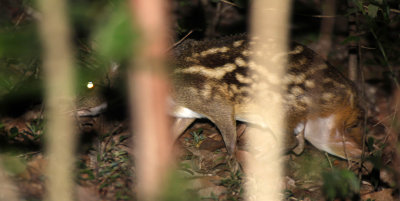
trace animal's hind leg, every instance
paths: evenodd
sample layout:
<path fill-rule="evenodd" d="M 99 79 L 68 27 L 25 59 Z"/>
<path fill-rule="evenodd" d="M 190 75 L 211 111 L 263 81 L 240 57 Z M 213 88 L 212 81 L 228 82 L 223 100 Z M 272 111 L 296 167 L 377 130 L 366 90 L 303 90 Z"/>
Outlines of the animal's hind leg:
<path fill-rule="evenodd" d="M 202 113 L 206 115 L 217 127 L 221 133 L 228 152 L 231 154 L 235 153 L 237 140 L 236 126 L 236 122 L 234 114 L 234 109 L 232 105 L 221 102 L 217 100 L 214 100 L 211 104 L 210 102 L 211 107 L 209 108 L 218 108 L 218 111 L 202 111 Z"/>

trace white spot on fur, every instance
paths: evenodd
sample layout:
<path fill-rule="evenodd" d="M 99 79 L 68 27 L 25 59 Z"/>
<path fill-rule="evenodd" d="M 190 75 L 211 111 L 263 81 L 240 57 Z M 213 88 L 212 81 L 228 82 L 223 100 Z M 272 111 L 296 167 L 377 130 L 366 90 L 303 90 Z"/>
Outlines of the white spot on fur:
<path fill-rule="evenodd" d="M 310 97 L 304 96 L 300 98 L 300 101 L 304 103 L 308 106 L 311 106 L 312 104 L 312 99 Z"/>
<path fill-rule="evenodd" d="M 203 57 L 206 57 L 207 55 L 219 53 L 224 53 L 228 51 L 229 50 L 231 50 L 227 47 L 222 47 L 218 48 L 211 48 L 204 51 L 199 54 Z"/>
<path fill-rule="evenodd" d="M 236 73 L 235 76 L 238 81 L 242 83 L 248 84 L 252 83 L 252 79 L 250 79 L 250 78 L 243 75 L 239 73 Z"/>
<path fill-rule="evenodd" d="M 295 84 L 299 84 L 303 83 L 306 77 L 306 75 L 302 73 L 298 74 L 295 75 L 293 74 L 288 74 L 284 76 L 284 83 L 287 84 L 293 83 Z"/>
<path fill-rule="evenodd" d="M 325 64 L 321 64 L 308 70 L 308 72 L 312 74 L 318 71 L 323 70 L 329 67 Z"/>
<path fill-rule="evenodd" d="M 192 57 L 187 57 L 186 56 L 185 61 L 190 62 L 198 63 L 201 62 L 197 59 Z"/>
<path fill-rule="evenodd" d="M 315 84 L 313 80 L 305 80 L 305 82 L 304 83 L 306 88 L 314 88 L 315 86 Z"/>
<path fill-rule="evenodd" d="M 241 46 L 244 42 L 244 40 L 241 40 L 233 42 L 233 46 L 236 47 L 237 47 Z"/>
<path fill-rule="evenodd" d="M 334 94 L 330 93 L 323 93 L 322 95 L 322 99 L 326 100 L 327 101 L 331 100 L 334 96 Z"/>
<path fill-rule="evenodd" d="M 295 96 L 299 96 L 303 94 L 304 92 L 304 91 L 301 87 L 295 86 L 291 88 L 291 94 L 293 94 Z"/>
<path fill-rule="evenodd" d="M 247 64 L 245 60 L 239 57 L 235 59 L 235 64 L 241 67 L 243 67 L 247 66 Z"/>
<path fill-rule="evenodd" d="M 288 53 L 290 54 L 298 54 L 302 52 L 303 52 L 304 48 L 304 47 L 299 45 L 297 46 L 293 49 L 293 50 Z"/>
<path fill-rule="evenodd" d="M 210 98 L 211 96 L 212 87 L 208 84 L 205 84 L 204 87 L 205 88 L 201 90 L 202 94 L 202 96 L 206 98 Z"/>
<path fill-rule="evenodd" d="M 294 82 L 297 84 L 299 84 L 303 83 L 306 77 L 306 75 L 304 73 L 300 73 L 296 75 L 295 78 Z"/>
<path fill-rule="evenodd" d="M 251 56 L 249 55 L 253 53 L 252 52 L 248 50 L 243 50 L 242 53 L 243 56 Z"/>
<path fill-rule="evenodd" d="M 223 66 L 214 68 L 210 68 L 202 66 L 197 65 L 193 66 L 183 69 L 179 69 L 175 70 L 175 73 L 182 73 L 199 74 L 205 76 L 209 78 L 221 79 L 225 74 L 233 71 L 236 69 L 236 65 L 231 63 L 228 63 Z"/>

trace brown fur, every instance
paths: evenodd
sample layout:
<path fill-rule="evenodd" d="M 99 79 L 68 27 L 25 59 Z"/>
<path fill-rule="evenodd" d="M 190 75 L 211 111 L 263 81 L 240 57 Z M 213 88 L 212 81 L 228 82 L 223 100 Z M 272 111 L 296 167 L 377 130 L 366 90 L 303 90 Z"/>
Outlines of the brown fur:
<path fill-rule="evenodd" d="M 217 40 L 199 41 L 188 40 L 175 49 L 175 56 L 174 87 L 173 98 L 178 105 L 185 107 L 205 116 L 215 123 L 222 135 L 229 151 L 234 151 L 236 139 L 236 129 L 235 116 L 246 111 L 245 105 L 252 105 L 252 92 L 248 86 L 262 82 L 262 78 L 258 78 L 257 68 L 253 67 L 258 64 L 250 64 L 249 57 L 255 53 L 249 51 L 248 37 L 244 35 L 236 35 Z M 294 137 L 293 131 L 299 123 L 305 122 L 309 119 L 313 119 L 321 117 L 325 117 L 336 113 L 335 126 L 340 129 L 349 145 L 345 147 L 348 153 L 355 159 L 361 150 L 361 131 L 360 127 L 350 128 L 358 122 L 361 111 L 358 105 L 358 95 L 353 83 L 347 79 L 336 69 L 326 62 L 318 55 L 310 49 L 294 42 L 288 55 L 288 67 L 286 75 L 283 79 L 286 84 L 285 106 L 287 113 L 287 148 L 291 149 L 297 145 L 297 141 Z M 343 137 L 331 136 L 332 148 L 337 156 L 344 157 L 343 151 L 336 144 L 342 141 Z"/>

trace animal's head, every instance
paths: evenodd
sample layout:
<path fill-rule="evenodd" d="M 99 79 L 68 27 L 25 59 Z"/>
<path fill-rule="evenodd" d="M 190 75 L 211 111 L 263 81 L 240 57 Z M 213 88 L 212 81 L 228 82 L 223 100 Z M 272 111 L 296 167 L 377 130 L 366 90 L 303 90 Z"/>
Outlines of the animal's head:
<path fill-rule="evenodd" d="M 363 120 L 364 111 L 359 106 L 351 103 L 346 104 L 342 104 L 334 110 L 327 112 L 320 116 L 316 116 L 310 117 L 305 126 L 305 138 L 316 147 L 329 153 L 343 158 L 358 161 L 361 157 L 362 152 Z"/>

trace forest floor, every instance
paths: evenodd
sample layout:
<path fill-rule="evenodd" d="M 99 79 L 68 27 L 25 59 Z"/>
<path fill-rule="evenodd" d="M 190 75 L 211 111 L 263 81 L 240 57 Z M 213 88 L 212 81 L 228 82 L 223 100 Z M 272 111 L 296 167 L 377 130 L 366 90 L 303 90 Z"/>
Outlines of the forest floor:
<path fill-rule="evenodd" d="M 367 123 L 366 153 L 362 168 L 359 163 L 344 160 L 319 151 L 311 145 L 307 144 L 304 152 L 300 155 L 289 153 L 283 156 L 285 169 L 285 173 L 282 185 L 284 189 L 285 200 L 359 200 L 381 201 L 399 200 L 396 185 L 396 138 L 390 127 L 394 113 L 394 106 L 395 97 L 381 97 L 376 100 L 375 109 L 369 111 L 369 117 Z M 198 121 L 179 138 L 175 149 L 178 156 L 178 168 L 171 178 L 169 187 L 165 190 L 165 200 L 243 200 L 245 176 L 243 169 L 244 154 L 246 156 L 246 125 L 239 123 L 237 127 L 238 138 L 238 150 L 235 156 L 227 154 L 220 134 L 210 121 Z M 132 147 L 132 136 L 126 121 L 106 120 L 105 116 L 79 118 L 79 125 L 80 131 L 76 167 L 77 196 L 79 200 L 134 200 L 135 194 L 132 190 L 135 183 L 135 168 L 132 159 L 134 155 Z M 0 120 L 1 154 L 3 161 L 3 165 L 18 187 L 21 196 L 26 200 L 42 200 L 45 192 L 44 185 L 44 170 L 46 166 L 46 157 L 43 151 L 43 141 L 42 137 L 44 124 L 42 118 L 42 108 L 38 107 L 17 118 L 4 117 Z"/>

